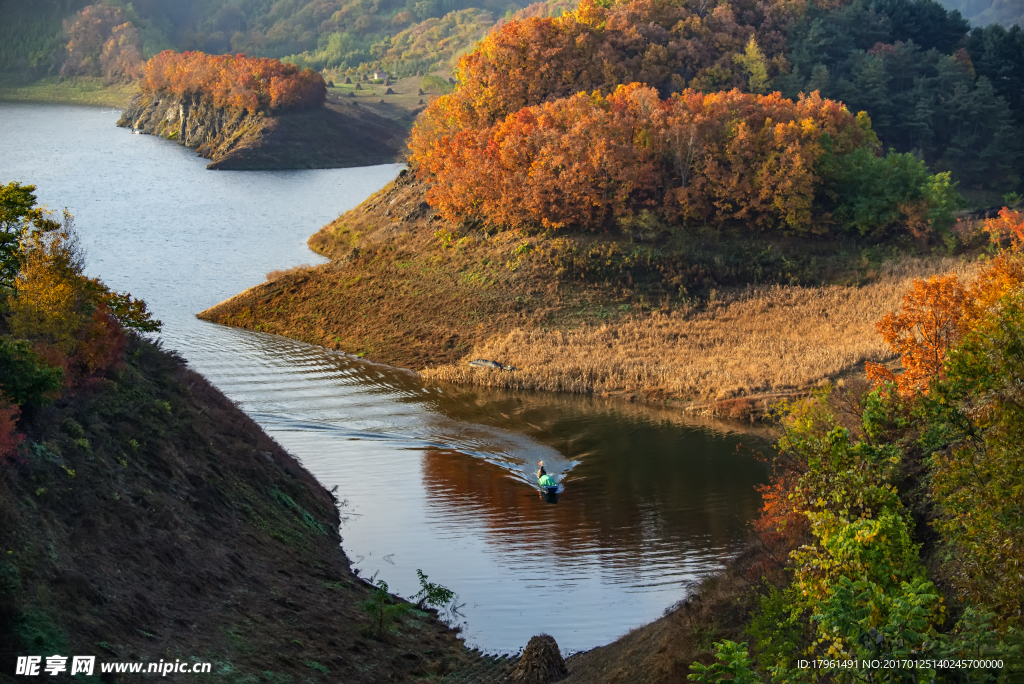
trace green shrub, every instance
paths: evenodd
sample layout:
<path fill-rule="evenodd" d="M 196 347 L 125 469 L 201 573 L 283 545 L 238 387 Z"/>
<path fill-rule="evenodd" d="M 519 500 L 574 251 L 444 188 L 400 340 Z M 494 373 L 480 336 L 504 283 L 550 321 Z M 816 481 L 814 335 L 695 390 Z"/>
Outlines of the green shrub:
<path fill-rule="evenodd" d="M 402 615 L 411 609 L 413 605 L 406 603 L 395 603 L 390 593 L 387 583 L 383 580 L 376 580 L 376 573 L 369 582 L 376 585 L 372 592 L 370 598 L 358 604 L 369 615 L 371 622 L 368 632 L 373 636 L 381 637 L 394 629 L 394 622 Z"/>
<path fill-rule="evenodd" d="M 40 406 L 46 403 L 53 394 L 59 391 L 62 385 L 63 371 L 59 368 L 55 368 L 44 364 L 26 341 L 0 337 L 0 387 L 5 395 L 20 406 Z"/>
<path fill-rule="evenodd" d="M 444 94 L 450 92 L 454 89 L 453 85 L 443 78 L 435 75 L 426 75 L 421 78 L 420 88 L 425 92 Z"/>

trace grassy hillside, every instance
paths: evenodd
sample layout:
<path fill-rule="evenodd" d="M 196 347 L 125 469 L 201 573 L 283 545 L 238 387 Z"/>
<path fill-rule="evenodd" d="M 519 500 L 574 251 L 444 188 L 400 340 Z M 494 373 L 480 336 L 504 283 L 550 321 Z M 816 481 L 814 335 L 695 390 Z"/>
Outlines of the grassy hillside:
<path fill-rule="evenodd" d="M 35 82 L 26 83 L 11 79 L 0 79 L 0 100 L 13 101 L 65 103 L 122 108 L 137 94 L 137 87 L 132 84 L 110 84 L 98 78 L 80 77 L 69 79 L 59 79 L 55 77 L 47 77 Z"/>

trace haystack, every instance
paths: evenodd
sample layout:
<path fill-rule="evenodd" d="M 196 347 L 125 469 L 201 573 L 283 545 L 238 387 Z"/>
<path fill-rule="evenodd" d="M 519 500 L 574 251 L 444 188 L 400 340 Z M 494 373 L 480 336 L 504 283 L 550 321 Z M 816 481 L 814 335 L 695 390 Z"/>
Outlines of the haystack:
<path fill-rule="evenodd" d="M 346 77 L 344 83 L 345 84 L 352 84 L 352 81 L 350 77 Z"/>
<path fill-rule="evenodd" d="M 387 95 L 391 95 L 395 94 L 395 92 L 392 88 L 388 87 L 385 92 L 384 94 Z"/>
<path fill-rule="evenodd" d="M 355 87 L 355 90 L 362 90 L 362 87 L 360 83 L 357 83 Z"/>
<path fill-rule="evenodd" d="M 568 672 L 555 639 L 549 635 L 539 635 L 531 638 L 515 668 L 509 678 L 510 684 L 546 684 L 559 681 L 567 676 Z"/>
<path fill-rule="evenodd" d="M 418 91 L 417 95 L 420 96 L 426 95 L 425 94 L 421 87 Z"/>

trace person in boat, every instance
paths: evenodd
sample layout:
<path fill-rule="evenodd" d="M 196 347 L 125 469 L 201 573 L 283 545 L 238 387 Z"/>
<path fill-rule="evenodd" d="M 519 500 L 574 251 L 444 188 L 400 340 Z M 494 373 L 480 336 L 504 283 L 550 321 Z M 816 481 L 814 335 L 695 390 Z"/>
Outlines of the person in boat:
<path fill-rule="evenodd" d="M 546 472 L 542 460 L 539 464 L 540 468 L 537 473 L 538 485 L 543 488 L 557 486 L 557 484 L 553 478 Z"/>

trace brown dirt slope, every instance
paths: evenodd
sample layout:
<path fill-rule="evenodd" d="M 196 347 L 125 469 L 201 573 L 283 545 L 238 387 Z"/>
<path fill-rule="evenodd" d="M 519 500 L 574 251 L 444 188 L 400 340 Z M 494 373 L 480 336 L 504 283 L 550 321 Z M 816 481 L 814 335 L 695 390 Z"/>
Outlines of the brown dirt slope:
<path fill-rule="evenodd" d="M 332 97 L 323 107 L 265 115 L 260 112 L 250 114 L 244 110 L 225 110 L 216 108 L 195 98 L 152 97 L 142 94 L 133 99 L 123 112 L 117 125 L 180 142 L 211 161 L 207 168 L 237 170 L 327 168 L 363 166 L 399 161 L 404 155 L 408 124 L 406 112 L 379 112 L 367 107 L 353 106 Z"/>
<path fill-rule="evenodd" d="M 242 412 L 184 363 L 147 342 L 133 341 L 124 366 L 24 420 L 28 437 L 19 457 L 0 464 L 0 680 L 12 680 L 15 655 L 96 655 L 99 662 L 176 660 L 212 662 L 225 681 L 384 682 L 443 676 L 476 663 L 455 636 L 430 613 L 415 611 L 402 618 L 395 633 L 377 639 L 365 630 L 369 620 L 358 604 L 371 594 L 366 584 L 353 574 L 339 544 L 337 502 L 302 467 Z"/>

